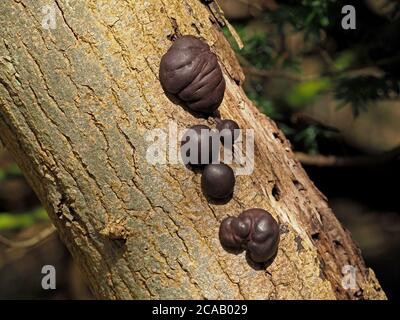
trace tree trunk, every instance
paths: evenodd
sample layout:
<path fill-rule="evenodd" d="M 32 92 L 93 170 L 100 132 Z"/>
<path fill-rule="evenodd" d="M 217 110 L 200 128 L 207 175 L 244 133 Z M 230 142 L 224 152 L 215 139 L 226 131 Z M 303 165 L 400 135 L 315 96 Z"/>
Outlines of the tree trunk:
<path fill-rule="evenodd" d="M 215 4 L 210 7 L 198 0 L 90 0 L 86 1 L 70 0 L 9 0 L 0 2 L 1 39 L 0 50 L 0 138 L 15 158 L 46 209 L 66 245 L 83 270 L 94 293 L 98 298 L 125 299 L 161 298 L 238 299 L 384 299 L 385 295 L 372 270 L 366 267 L 358 249 L 327 205 L 326 198 L 317 190 L 293 155 L 289 143 L 273 122 L 259 112 L 246 96 L 241 87 L 244 76 L 232 50 L 220 29 L 225 20 L 217 12 Z M 227 82 L 225 97 L 220 110 L 222 117 L 235 119 L 241 127 L 255 129 L 255 169 L 253 175 L 237 177 L 234 199 L 224 205 L 209 203 L 200 192 L 200 174 L 187 169 L 182 165 L 151 165 L 145 160 L 148 143 L 143 135 L 152 128 L 168 128 L 169 121 L 176 121 L 179 129 L 212 120 L 198 119 L 168 99 L 161 88 L 158 78 L 159 60 L 169 47 L 175 35 L 192 34 L 204 38 L 218 56 Z M 279 251 L 273 263 L 264 270 L 253 269 L 246 261 L 244 254 L 234 255 L 223 251 L 218 239 L 218 227 L 223 218 L 253 207 L 269 210 L 281 225 L 281 239 Z M 344 289 L 342 269 L 347 264 L 356 268 L 356 289 Z M 53 9 L 56 16 L 55 29 L 43 29 L 43 22 Z"/>

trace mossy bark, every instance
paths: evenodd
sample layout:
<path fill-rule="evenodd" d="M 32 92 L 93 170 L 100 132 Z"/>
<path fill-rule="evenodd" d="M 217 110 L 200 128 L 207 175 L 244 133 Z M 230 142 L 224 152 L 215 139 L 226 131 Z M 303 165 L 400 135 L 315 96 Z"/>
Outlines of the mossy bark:
<path fill-rule="evenodd" d="M 123 299 L 163 298 L 252 299 L 378 299 L 386 297 L 371 269 L 366 268 L 359 251 L 327 205 L 326 200 L 309 179 L 300 164 L 294 157 L 288 142 L 273 122 L 259 112 L 246 96 L 241 87 L 244 77 L 233 51 L 221 31 L 222 18 L 199 0 L 86 0 L 58 0 L 48 1 L 9 0 L 0 2 L 0 138 L 15 158 L 45 207 L 66 245 L 83 270 L 95 295 L 100 298 Z M 152 128 L 168 128 L 169 121 L 175 121 L 180 129 L 199 123 L 205 123 L 169 100 L 163 92 L 158 79 L 159 59 L 171 44 L 171 38 L 180 34 L 192 34 L 204 38 L 219 57 L 227 83 L 225 98 L 220 110 L 222 117 L 235 119 L 241 127 L 255 129 L 255 169 L 252 175 L 238 177 L 235 194 L 231 201 L 223 205 L 212 204 L 205 199 L 199 188 L 200 176 L 181 165 L 150 165 L 145 159 L 148 143 L 143 135 Z M 281 243 L 276 259 L 266 270 L 255 270 L 247 262 L 244 255 L 232 255 L 222 249 L 218 240 L 218 227 L 222 219 L 252 207 L 268 209 L 281 224 Z M 350 264 L 357 269 L 357 290 L 345 290 L 342 286 L 342 267 Z M 56 15 L 56 29 L 45 30 L 42 25 L 45 5 L 52 5 Z"/>

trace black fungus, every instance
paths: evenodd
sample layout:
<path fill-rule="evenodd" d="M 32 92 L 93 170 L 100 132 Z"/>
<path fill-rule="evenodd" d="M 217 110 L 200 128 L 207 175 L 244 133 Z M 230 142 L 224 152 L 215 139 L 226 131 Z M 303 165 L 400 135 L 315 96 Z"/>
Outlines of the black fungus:
<path fill-rule="evenodd" d="M 185 103 L 189 109 L 194 111 L 208 114 L 214 112 L 219 106 L 223 99 L 226 84 L 216 55 L 212 52 L 207 44 L 198 38 L 191 36 L 182 36 L 175 41 L 161 60 L 159 75 L 161 83 L 165 91 L 177 97 Z"/>
<path fill-rule="evenodd" d="M 275 219 L 266 210 L 255 208 L 244 211 L 237 217 L 229 217 L 224 219 L 220 225 L 219 236 L 222 246 L 228 249 L 247 249 L 250 259 L 257 263 L 265 263 L 275 256 L 278 248 L 280 238 L 279 227 Z"/>

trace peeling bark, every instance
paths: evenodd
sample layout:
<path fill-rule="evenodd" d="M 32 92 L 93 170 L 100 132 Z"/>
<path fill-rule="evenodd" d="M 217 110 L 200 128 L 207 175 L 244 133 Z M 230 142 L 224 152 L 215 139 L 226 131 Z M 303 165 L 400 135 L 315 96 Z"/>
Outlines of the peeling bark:
<path fill-rule="evenodd" d="M 241 87 L 244 77 L 233 51 L 220 30 L 219 17 L 215 18 L 208 6 L 197 0 L 99 1 L 56 0 L 50 1 L 7 0 L 0 2 L 0 137 L 15 158 L 45 207 L 66 245 L 83 270 L 95 295 L 100 298 L 123 299 L 165 298 L 250 299 L 384 299 L 385 295 L 371 269 L 366 267 L 359 251 L 327 205 L 326 200 L 309 179 L 290 149 L 289 143 L 273 122 L 259 112 L 246 96 Z M 170 101 L 163 92 L 158 79 L 158 69 L 161 56 L 169 47 L 174 35 L 191 34 L 204 37 L 220 60 L 227 84 L 226 94 L 220 110 L 223 117 L 235 119 L 241 127 L 255 129 L 255 171 L 251 176 L 238 176 L 234 198 L 225 205 L 208 203 L 200 192 L 200 175 L 180 165 L 151 166 L 147 163 L 145 133 L 151 128 L 167 128 L 169 120 L 177 122 L 180 129 L 208 121 L 198 119 Z M 260 207 L 270 211 L 281 224 L 281 243 L 276 260 L 265 270 L 255 270 L 246 261 L 244 254 L 232 255 L 222 249 L 217 238 L 219 224 L 226 215 L 235 215 L 250 207 Z M 342 268 L 347 264 L 357 268 L 357 290 L 342 289 Z M 56 13 L 56 30 L 42 29 L 42 6 L 52 4 Z"/>

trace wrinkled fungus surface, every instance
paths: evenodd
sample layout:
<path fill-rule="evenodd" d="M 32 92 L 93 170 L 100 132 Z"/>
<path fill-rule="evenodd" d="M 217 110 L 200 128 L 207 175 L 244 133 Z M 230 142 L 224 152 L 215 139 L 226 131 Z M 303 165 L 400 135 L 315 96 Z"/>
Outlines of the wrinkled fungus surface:
<path fill-rule="evenodd" d="M 229 217 L 223 220 L 220 226 L 219 235 L 220 241 L 223 247 L 231 249 L 247 249 L 251 260 L 258 263 L 263 263 L 269 261 L 276 253 L 278 248 L 280 237 L 278 224 L 271 214 L 262 209 L 250 209 L 243 212 L 237 217 Z"/>
<path fill-rule="evenodd" d="M 193 36 L 182 36 L 175 41 L 161 60 L 159 75 L 161 83 L 165 91 L 177 97 L 181 100 L 185 102 L 188 108 L 194 111 L 204 113 L 212 113 L 218 108 L 223 99 L 226 84 L 216 55 L 210 51 L 210 47 L 200 39 Z"/>

